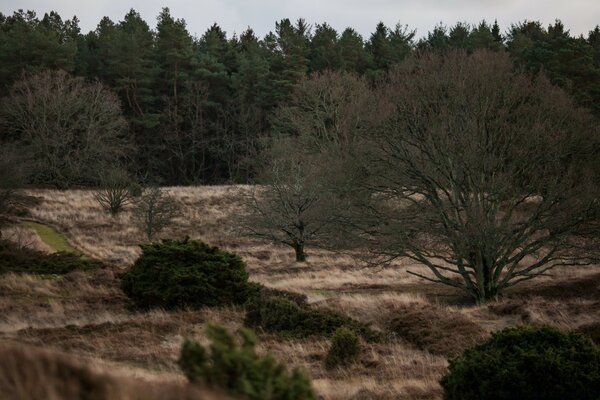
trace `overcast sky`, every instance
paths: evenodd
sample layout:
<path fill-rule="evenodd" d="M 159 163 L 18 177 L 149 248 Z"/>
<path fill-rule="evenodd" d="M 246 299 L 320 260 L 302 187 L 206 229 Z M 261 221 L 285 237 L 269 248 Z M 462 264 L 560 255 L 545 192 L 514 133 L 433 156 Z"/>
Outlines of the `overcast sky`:
<path fill-rule="evenodd" d="M 382 21 L 391 27 L 399 22 L 417 30 L 417 36 L 422 37 L 440 21 L 449 26 L 459 21 L 475 23 L 483 19 L 492 22 L 497 19 L 504 33 L 511 23 L 526 20 L 540 20 L 546 25 L 559 18 L 574 35 L 584 34 L 600 23 L 600 0 L 382 0 L 169 0 L 1 0 L 0 11 L 7 15 L 18 9 L 33 9 L 41 16 L 46 12 L 52 10 L 58 11 L 63 18 L 78 16 L 83 33 L 94 29 L 102 16 L 108 16 L 114 21 L 119 21 L 131 7 L 137 10 L 151 27 L 155 27 L 156 17 L 163 6 L 169 7 L 173 16 L 185 19 L 191 34 L 199 36 L 213 23 L 217 22 L 230 36 L 234 32 L 240 33 L 250 25 L 260 37 L 272 30 L 276 21 L 286 17 L 295 20 L 301 16 L 312 24 L 325 21 L 340 31 L 349 25 L 367 38 L 377 22 Z"/>

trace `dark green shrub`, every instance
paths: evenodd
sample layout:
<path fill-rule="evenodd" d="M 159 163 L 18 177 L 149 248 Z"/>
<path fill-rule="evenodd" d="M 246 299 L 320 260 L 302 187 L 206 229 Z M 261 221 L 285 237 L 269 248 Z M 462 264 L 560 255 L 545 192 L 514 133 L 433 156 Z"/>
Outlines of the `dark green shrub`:
<path fill-rule="evenodd" d="M 584 325 L 578 328 L 577 331 L 578 332 L 590 338 L 597 346 L 600 345 L 600 323 L 592 323 L 590 324 Z"/>
<path fill-rule="evenodd" d="M 255 352 L 255 338 L 251 331 L 244 329 L 240 331 L 243 341 L 240 347 L 233 338 L 223 327 L 208 325 L 208 336 L 212 343 L 208 352 L 203 346 L 191 340 L 186 340 L 183 346 L 179 361 L 179 365 L 186 376 L 191 382 L 204 384 L 217 388 L 223 389 L 232 394 L 241 394 L 246 396 L 250 399 L 263 400 L 310 400 L 315 398 L 309 379 L 299 370 L 295 368 L 290 374 L 284 364 L 277 361 L 270 356 L 258 356 Z"/>
<path fill-rule="evenodd" d="M 20 247 L 8 241 L 0 241 L 0 275 L 9 272 L 20 273 L 43 274 L 66 274 L 75 270 L 84 270 L 99 267 L 100 263 L 94 260 L 81 258 L 83 257 L 75 253 L 60 252 L 49 254 L 23 247 Z"/>
<path fill-rule="evenodd" d="M 360 353 L 360 342 L 358 337 L 355 332 L 344 327 L 340 327 L 334 332 L 331 339 L 331 346 L 326 355 L 325 364 L 327 368 L 332 368 L 339 365 L 347 365 L 356 361 Z"/>
<path fill-rule="evenodd" d="M 373 341 L 378 339 L 378 334 L 365 325 L 342 314 L 334 311 L 314 308 L 305 303 L 298 303 L 279 296 L 258 296 L 251 299 L 246 306 L 245 326 L 259 327 L 268 332 L 274 332 L 293 337 L 305 337 L 313 335 L 329 336 L 337 329 L 341 327 L 347 327 L 357 332 L 367 340 Z"/>
<path fill-rule="evenodd" d="M 200 242 L 187 240 L 164 240 L 160 243 L 142 245 L 142 254 L 128 271 L 122 276 L 122 289 L 139 307 L 152 307 L 156 306 L 165 308 L 215 306 L 230 304 L 241 304 L 246 301 L 250 290 L 245 264 L 239 256 Z"/>
<path fill-rule="evenodd" d="M 446 375 L 441 379 L 445 400 L 510 400 L 514 399 L 527 400 L 598 400 L 600 396 L 600 351 L 589 339 L 578 333 L 564 333 L 550 326 L 509 328 L 493 334 L 491 338 L 480 344 L 465 351 L 462 356 L 451 361 Z"/>

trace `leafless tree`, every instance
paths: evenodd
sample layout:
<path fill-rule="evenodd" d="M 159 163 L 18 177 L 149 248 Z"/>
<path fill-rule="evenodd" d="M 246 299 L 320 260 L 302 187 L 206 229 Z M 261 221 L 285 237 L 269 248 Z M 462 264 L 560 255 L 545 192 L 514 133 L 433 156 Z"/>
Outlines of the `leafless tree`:
<path fill-rule="evenodd" d="M 578 265 L 591 263 L 590 254 L 581 233 L 598 221 L 600 210 L 598 157 L 600 136 L 597 121 L 585 110 L 578 108 L 566 94 L 541 77 L 534 80 L 514 70 L 508 55 L 479 51 L 471 55 L 460 52 L 417 55 L 392 73 L 383 91 L 394 109 L 390 118 L 370 136 L 369 144 L 362 147 L 361 168 L 354 168 L 362 173 L 342 198 L 351 200 L 343 206 L 346 231 L 367 245 L 381 262 L 405 256 L 428 267 L 430 274 L 412 273 L 424 279 L 462 289 L 480 303 L 494 298 L 504 289 L 547 273 L 557 265 Z"/>
<path fill-rule="evenodd" d="M 125 170 L 121 168 L 112 168 L 101 173 L 100 181 L 101 187 L 94 192 L 94 197 L 101 207 L 113 216 L 118 215 L 127 205 L 131 204 L 133 197 L 131 191 L 131 179 Z"/>
<path fill-rule="evenodd" d="M 289 104 L 279 109 L 274 119 L 275 129 L 278 133 L 273 139 L 273 146 L 261 156 L 267 161 L 257 180 L 262 184 L 252 190 L 246 201 L 248 212 L 244 221 L 245 230 L 250 235 L 290 246 L 294 249 L 297 262 L 306 261 L 305 246 L 325 243 L 330 225 L 332 198 L 329 188 L 335 183 L 331 180 L 337 176 L 323 173 L 337 168 L 343 159 L 352 159 L 352 151 L 372 127 L 373 121 L 382 114 L 376 112 L 376 104 L 370 88 L 366 81 L 351 74 L 327 72 L 299 84 Z M 322 157 L 335 152 L 336 158 Z"/>
<path fill-rule="evenodd" d="M 266 184 L 252 187 L 245 201 L 247 213 L 243 219 L 243 227 L 246 234 L 289 246 L 294 249 L 297 263 L 306 261 L 305 245 L 316 242 L 326 222 L 323 210 L 326 196 L 318 165 L 309 158 L 295 151 L 293 144 L 294 140 L 280 141 L 275 144 L 269 153 L 270 160 L 258 179 Z"/>
<path fill-rule="evenodd" d="M 71 76 L 63 71 L 47 71 L 32 75 L 26 75 L 12 87 L 9 94 L 2 102 L 2 122 L 6 129 L 6 139 L 19 143 L 23 149 L 23 153 L 28 154 L 37 161 L 33 174 L 33 179 L 38 182 L 55 184 L 61 186 L 76 184 L 90 184 L 97 177 L 97 173 L 102 167 L 112 165 L 126 155 L 129 147 L 126 137 L 126 122 L 122 116 L 119 101 L 116 95 L 99 83 L 87 83 L 83 78 Z"/>
<path fill-rule="evenodd" d="M 172 224 L 174 218 L 179 215 L 179 205 L 175 199 L 165 190 L 158 187 L 151 187 L 144 190 L 143 194 L 135 201 L 135 205 L 132 213 L 132 217 L 135 224 L 146 236 L 149 241 L 152 241 L 156 235 Z"/>

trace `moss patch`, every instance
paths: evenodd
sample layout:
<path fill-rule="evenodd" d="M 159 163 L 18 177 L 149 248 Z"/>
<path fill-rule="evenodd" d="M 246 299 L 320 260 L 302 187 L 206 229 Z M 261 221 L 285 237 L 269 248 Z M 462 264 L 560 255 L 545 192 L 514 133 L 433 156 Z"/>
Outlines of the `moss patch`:
<path fill-rule="evenodd" d="M 22 225 L 28 228 L 34 229 L 44 243 L 51 247 L 54 251 L 59 252 L 65 252 L 79 254 L 80 252 L 69 244 L 65 236 L 49 226 L 41 223 L 30 221 L 25 221 Z"/>

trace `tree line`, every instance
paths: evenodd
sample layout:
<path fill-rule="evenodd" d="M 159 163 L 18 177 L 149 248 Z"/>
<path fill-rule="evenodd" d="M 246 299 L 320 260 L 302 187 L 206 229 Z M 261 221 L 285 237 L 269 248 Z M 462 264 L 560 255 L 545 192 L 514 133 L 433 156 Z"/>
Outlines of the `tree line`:
<path fill-rule="evenodd" d="M 509 54 L 514 66 L 534 75 L 541 72 L 572 95 L 578 103 L 600 115 L 600 27 L 593 28 L 587 36 L 574 37 L 559 20 L 547 27 L 536 21 L 526 21 L 512 25 L 504 33 L 497 23 L 457 24 L 451 27 L 439 25 L 420 40 L 408 26 L 387 27 L 380 22 L 368 38 L 364 38 L 351 27 L 339 32 L 326 23 L 310 25 L 303 19 L 293 22 L 286 18 L 276 23 L 273 31 L 259 39 L 250 27 L 238 35 L 229 36 L 215 23 L 199 38 L 189 34 L 184 20 L 173 17 L 167 7 L 158 14 L 156 28 L 152 29 L 134 9 L 117 22 L 104 17 L 93 32 L 82 33 L 77 18 L 64 19 L 54 11 L 40 18 L 32 11 L 18 11 L 10 16 L 0 14 L 0 93 L 3 98 L 0 139 L 4 145 L 27 145 L 28 156 L 49 159 L 36 171 L 34 182 L 61 186 L 98 184 L 98 152 L 104 147 L 115 150 L 101 162 L 109 167 L 121 162 L 134 174 L 157 183 L 170 184 L 249 182 L 254 178 L 268 138 L 279 129 L 280 110 L 293 102 L 294 89 L 309 76 L 327 71 L 351 73 L 361 77 L 370 88 L 387 79 L 391 68 L 414 54 L 460 49 L 469 52 L 482 49 Z M 83 139 L 65 141 L 64 125 L 57 116 L 52 122 L 45 116 L 42 128 L 38 122 L 22 119 L 68 100 L 67 109 L 78 115 L 82 112 L 96 122 L 96 128 L 78 127 L 86 132 Z M 97 111 L 90 108 L 100 98 L 116 104 Z M 47 100 L 40 106 L 31 103 L 31 94 Z M 47 70 L 62 70 L 68 74 L 46 72 L 45 78 L 33 75 Z M 49 141 L 57 148 L 52 159 L 47 150 Z M 41 130 L 46 133 L 46 143 L 35 134 Z M 69 80 L 73 75 L 79 79 L 75 84 Z M 39 154 L 33 154 L 36 142 Z"/>

